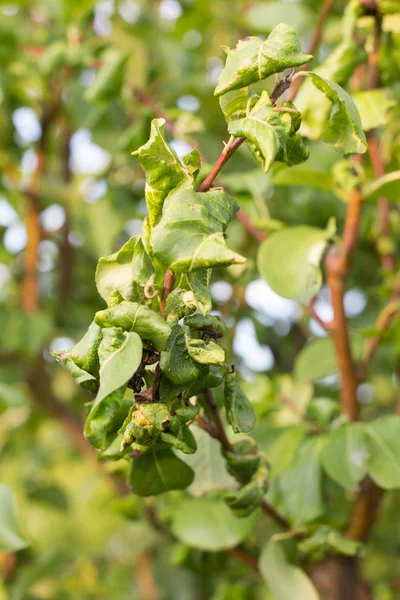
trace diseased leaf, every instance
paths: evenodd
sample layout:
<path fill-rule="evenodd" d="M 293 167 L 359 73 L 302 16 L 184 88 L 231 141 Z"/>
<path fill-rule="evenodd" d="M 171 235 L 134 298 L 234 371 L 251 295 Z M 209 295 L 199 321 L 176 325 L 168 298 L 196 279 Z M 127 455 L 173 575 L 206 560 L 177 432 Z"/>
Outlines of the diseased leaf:
<path fill-rule="evenodd" d="M 301 137 L 297 132 L 301 121 L 300 114 L 290 112 L 295 110 L 292 105 L 288 107 L 288 112 L 275 111 L 269 97 L 268 93 L 264 91 L 259 99 L 247 116 L 230 122 L 228 126 L 229 132 L 236 137 L 244 137 L 255 147 L 256 155 L 260 158 L 265 172 L 268 172 L 275 160 L 284 162 L 289 165 L 299 164 L 308 159 L 309 151 L 305 146 Z"/>
<path fill-rule="evenodd" d="M 113 419 L 121 405 L 127 383 L 139 366 L 142 356 L 142 342 L 139 336 L 134 332 L 124 333 L 119 329 L 111 327 L 103 330 L 103 339 L 99 347 L 100 367 L 100 386 L 85 423 L 84 432 L 86 439 L 97 448 L 103 449 L 107 447 L 107 436 L 113 424 Z"/>
<path fill-rule="evenodd" d="M 319 264 L 329 239 L 334 235 L 336 229 L 334 221 L 331 220 L 324 231 L 313 227 L 303 226 L 289 227 L 276 233 L 262 243 L 259 249 L 257 261 L 260 274 L 277 294 L 286 298 L 295 299 L 305 303 L 315 296 L 322 284 L 322 276 Z"/>
<path fill-rule="evenodd" d="M 272 538 L 267 542 L 262 551 L 259 560 L 259 566 L 261 574 L 268 585 L 272 593 L 275 600 L 320 600 L 317 591 L 308 576 L 300 568 L 290 564 L 287 559 L 278 541 Z"/>
<path fill-rule="evenodd" d="M 249 100 L 249 93 L 248 88 L 242 88 L 225 93 L 220 97 L 219 101 L 221 109 L 225 117 L 227 124 L 233 119 L 242 118 L 246 116 Z"/>
<path fill-rule="evenodd" d="M 312 82 L 316 88 L 322 92 L 331 103 L 330 114 L 322 132 L 322 140 L 333 145 L 334 149 L 342 151 L 346 155 L 358 153 L 365 153 L 367 148 L 367 141 L 364 133 L 362 127 L 361 119 L 353 100 L 349 94 L 335 82 L 325 79 L 315 72 L 301 72 L 305 76 L 310 77 Z"/>
<path fill-rule="evenodd" d="M 67 351 L 53 351 L 52 354 L 70 373 L 76 381 L 78 385 L 96 394 L 98 387 L 99 361 L 98 353 L 98 349 L 102 339 L 102 332 L 100 327 L 93 321 L 85 335 L 74 347 Z"/>
<path fill-rule="evenodd" d="M 242 432 L 246 433 L 250 431 L 254 428 L 256 421 L 254 410 L 250 402 L 243 392 L 236 378 L 236 374 L 234 373 L 228 373 L 225 378 L 225 387 L 224 394 L 226 415 L 228 422 L 232 427 L 234 433 L 238 433 Z"/>
<path fill-rule="evenodd" d="M 0 550 L 8 552 L 16 552 L 26 547 L 28 544 L 20 529 L 13 495 L 10 488 L 4 484 L 0 484 Z"/>
<path fill-rule="evenodd" d="M 99 294 L 109 305 L 110 297 L 117 290 L 124 300 L 135 300 L 137 295 L 135 291 L 135 283 L 133 279 L 132 266 L 132 262 L 134 254 L 134 250 L 137 242 L 140 238 L 137 236 L 128 240 L 120 250 L 113 254 L 99 259 L 96 271 L 96 284 Z"/>
<path fill-rule="evenodd" d="M 176 384 L 185 384 L 193 381 L 201 375 L 203 367 L 189 355 L 183 328 L 178 324 L 173 326 L 165 351 L 161 352 L 160 361 L 160 367 L 162 371 L 167 377 L 171 381 Z"/>
<path fill-rule="evenodd" d="M 150 496 L 157 495 L 172 490 L 185 489 L 193 482 L 194 476 L 192 469 L 175 455 L 171 450 L 160 447 L 154 447 L 149 449 L 143 454 L 133 458 L 131 468 L 129 479 L 132 490 L 140 496 Z"/>
<path fill-rule="evenodd" d="M 241 541 L 245 539 L 254 528 L 256 520 L 255 515 L 245 518 L 236 518 L 222 499 L 207 497 L 201 498 L 185 498 L 175 504 L 172 508 L 172 530 L 175 536 L 182 542 L 194 548 L 207 551 L 216 552 L 237 546 Z"/>
<path fill-rule="evenodd" d="M 331 478 L 345 488 L 350 489 L 356 489 L 359 482 L 366 475 L 367 469 L 368 450 L 365 439 L 365 433 L 361 425 L 350 423 L 343 423 L 343 424 L 329 432 L 326 437 L 326 442 L 321 454 L 321 464 Z"/>
<path fill-rule="evenodd" d="M 203 315 L 207 315 L 210 311 L 212 307 L 212 301 L 209 289 L 209 284 L 211 276 L 211 269 L 199 270 L 201 269 L 187 273 L 187 278 L 188 284 L 193 294 L 196 307 L 200 310 Z"/>
<path fill-rule="evenodd" d="M 243 263 L 246 259 L 227 248 L 225 240 L 225 230 L 239 207 L 236 202 L 221 190 L 214 190 L 204 193 L 200 193 L 187 189 L 181 189 L 170 195 L 164 206 L 162 218 L 156 227 L 152 230 L 151 241 L 155 256 L 168 268 L 175 272 L 189 272 L 212 267 Z"/>
<path fill-rule="evenodd" d="M 313 56 L 302 53 L 300 43 L 293 28 L 285 24 L 281 23 L 274 28 L 266 40 L 255 37 L 248 38 L 239 42 L 234 50 L 227 49 L 228 55 L 225 66 L 219 78 L 215 93 L 217 97 L 229 91 L 245 87 L 251 84 L 292 67 L 297 67 L 311 60 Z"/>
<path fill-rule="evenodd" d="M 390 490 L 400 488 L 400 418 L 393 415 L 387 415 L 364 425 L 368 447 L 369 447 L 368 474 L 379 487 Z"/>
<path fill-rule="evenodd" d="M 170 326 L 156 313 L 149 308 L 134 302 L 124 301 L 119 304 L 103 311 L 98 311 L 95 316 L 95 322 L 104 328 L 114 327 L 118 327 L 125 331 L 134 331 L 144 340 L 150 341 L 154 345 L 157 350 L 163 349 L 166 345 L 169 336 L 171 332 Z"/>
<path fill-rule="evenodd" d="M 145 171 L 146 179 L 146 186 L 145 190 L 146 200 L 149 210 L 151 226 L 155 226 L 161 216 L 164 202 L 168 194 L 173 190 L 179 187 L 190 187 L 193 183 L 200 164 L 200 160 L 198 152 L 194 150 L 187 156 L 185 164 L 185 159 L 180 159 L 175 152 L 167 143 L 164 136 L 165 120 L 160 118 L 152 120 L 150 138 L 148 142 L 132 153 L 142 166 Z"/>
<path fill-rule="evenodd" d="M 143 287 L 148 283 L 154 272 L 151 260 L 145 247 L 143 239 L 141 237 L 137 238 L 134 248 L 132 263 L 132 276 L 134 281 L 138 284 Z"/>

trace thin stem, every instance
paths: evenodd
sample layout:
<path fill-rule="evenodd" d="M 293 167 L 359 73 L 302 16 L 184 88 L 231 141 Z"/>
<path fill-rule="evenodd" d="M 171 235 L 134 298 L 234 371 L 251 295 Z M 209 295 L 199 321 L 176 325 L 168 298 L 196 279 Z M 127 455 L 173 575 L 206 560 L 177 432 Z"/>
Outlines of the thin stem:
<path fill-rule="evenodd" d="M 162 295 L 162 299 L 160 303 L 160 316 L 164 316 L 166 305 L 167 299 L 173 288 L 175 277 L 174 273 L 168 269 L 165 274 L 163 290 Z"/>
<path fill-rule="evenodd" d="M 324 321 L 318 314 L 315 308 L 315 304 L 316 298 L 313 298 L 305 307 L 310 315 L 325 331 L 329 332 L 331 331 L 333 327 L 333 323 Z"/>
<path fill-rule="evenodd" d="M 260 243 L 264 241 L 267 237 L 267 234 L 263 231 L 259 230 L 252 222 L 246 213 L 240 208 L 236 214 L 236 215 L 250 234 Z"/>
<path fill-rule="evenodd" d="M 367 345 L 363 356 L 359 366 L 359 371 L 358 371 L 360 379 L 364 378 L 369 364 L 378 347 L 385 335 L 392 322 L 399 313 L 400 285 L 397 286 L 388 304 L 379 317 L 375 326 L 377 333 L 369 341 Z"/>
<path fill-rule="evenodd" d="M 307 49 L 307 54 L 314 54 L 321 42 L 325 25 L 331 10 L 334 4 L 334 0 L 324 0 L 319 13 L 315 30 L 314 29 L 314 34 Z M 302 78 L 295 76 L 289 92 L 289 100 L 294 101 L 302 82 Z M 301 71 L 307 71 L 310 67 L 310 62 L 300 68 Z"/>
<path fill-rule="evenodd" d="M 198 188 L 198 192 L 205 192 L 209 190 L 223 167 L 230 158 L 242 144 L 245 140 L 244 136 L 236 138 L 232 137 L 230 139 L 221 153 L 215 165 L 209 174 Z M 273 90 L 270 96 L 271 103 L 274 105 L 278 99 L 291 85 L 291 77 L 290 75 L 278 81 Z"/>
<path fill-rule="evenodd" d="M 235 449 L 229 441 L 219 412 L 218 406 L 213 394 L 209 388 L 205 388 L 204 392 L 207 404 L 210 410 L 214 424 L 215 436 L 221 444 L 221 445 L 226 452 L 235 453 Z M 265 500 L 261 505 L 262 510 L 267 514 L 286 531 L 291 533 L 292 529 L 288 521 L 282 516 Z"/>
<path fill-rule="evenodd" d="M 58 317 L 62 322 L 63 316 L 66 312 L 72 289 L 72 278 L 73 256 L 72 249 L 69 238 L 71 223 L 71 216 L 69 206 L 66 204 L 64 208 L 65 212 L 65 220 L 61 232 L 61 238 L 59 243 L 60 257 L 60 276 L 58 310 Z M 62 134 L 60 158 L 61 166 L 61 175 L 63 183 L 68 186 L 70 184 L 72 176 L 70 168 L 70 147 L 71 133 L 67 124 L 65 124 Z"/>

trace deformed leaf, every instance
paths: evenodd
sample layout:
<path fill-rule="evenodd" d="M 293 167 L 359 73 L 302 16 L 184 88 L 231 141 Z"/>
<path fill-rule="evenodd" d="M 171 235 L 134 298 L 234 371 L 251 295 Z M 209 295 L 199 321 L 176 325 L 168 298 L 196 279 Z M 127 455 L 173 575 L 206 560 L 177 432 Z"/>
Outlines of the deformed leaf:
<path fill-rule="evenodd" d="M 100 386 L 85 423 L 84 432 L 86 439 L 97 448 L 104 449 L 107 445 L 107 436 L 113 423 L 113 419 L 121 405 L 127 383 L 139 366 L 142 358 L 142 342 L 140 336 L 133 332 L 125 333 L 115 327 L 111 327 L 103 330 L 103 339 L 99 347 L 100 365 Z"/>
<path fill-rule="evenodd" d="M 173 505 L 172 510 L 172 530 L 175 536 L 183 543 L 197 549 L 216 552 L 237 546 L 241 541 L 245 539 L 254 528 L 256 520 L 255 514 L 245 518 L 236 518 L 224 501 L 220 499 L 204 496 L 200 498 L 185 498 Z"/>
<path fill-rule="evenodd" d="M 96 283 L 97 289 L 102 298 L 108 303 L 113 292 L 117 290 L 124 300 L 132 300 L 136 299 L 132 270 L 132 261 L 136 244 L 139 238 L 136 236 L 127 241 L 120 250 L 113 254 L 99 259 L 96 271 Z"/>
<path fill-rule="evenodd" d="M 190 187 L 193 183 L 200 161 L 198 151 L 193 151 L 188 155 L 189 159 L 180 159 L 175 152 L 167 143 L 164 136 L 165 120 L 160 118 L 152 120 L 150 138 L 148 142 L 132 153 L 142 166 L 145 171 L 146 179 L 146 186 L 145 190 L 146 200 L 149 210 L 151 227 L 155 225 L 161 216 L 164 202 L 168 194 L 174 189 L 181 187 Z"/>
<path fill-rule="evenodd" d="M 202 371 L 202 366 L 190 356 L 186 344 L 185 334 L 183 329 L 179 324 L 173 326 L 165 351 L 161 352 L 160 361 L 160 366 L 162 371 L 167 377 L 171 381 L 176 384 L 183 384 L 191 382 L 198 378 Z"/>
<path fill-rule="evenodd" d="M 160 494 L 171 490 L 184 489 L 188 487 L 193 481 L 194 477 L 194 473 L 191 468 L 176 456 L 170 449 L 161 447 L 154 447 L 149 449 L 143 454 L 133 458 L 131 468 L 129 479 L 132 490 L 140 496 L 151 496 Z"/>
<path fill-rule="evenodd" d="M 225 230 L 239 207 L 236 202 L 221 190 L 213 190 L 208 192 L 200 193 L 187 189 L 180 189 L 169 196 L 164 206 L 162 218 L 156 227 L 152 230 L 151 241 L 155 256 L 168 268 L 176 272 L 187 272 L 212 267 L 243 263 L 245 259 L 228 248 L 225 241 Z"/>
<path fill-rule="evenodd" d="M 266 40 L 255 37 L 248 38 L 239 42 L 234 50 L 227 49 L 228 55 L 225 66 L 219 77 L 218 84 L 214 94 L 218 96 L 232 90 L 245 87 L 251 84 L 292 67 L 297 67 L 311 60 L 313 56 L 302 53 L 300 43 L 293 28 L 285 24 L 281 23 L 274 28 Z"/>
<path fill-rule="evenodd" d="M 219 101 L 221 109 L 228 124 L 233 119 L 242 118 L 246 116 L 246 111 L 249 100 L 249 95 L 248 88 L 243 88 L 235 90 L 226 93 L 221 96 Z"/>
<path fill-rule="evenodd" d="M 262 243 L 259 249 L 257 261 L 260 274 L 267 282 L 274 292 L 284 297 L 301 301 L 306 303 L 313 298 L 321 286 L 322 282 L 322 276 L 319 264 L 329 239 L 334 235 L 336 229 L 334 220 L 330 220 L 325 230 L 307 226 L 301 226 L 289 227 L 276 233 Z"/>
<path fill-rule="evenodd" d="M 365 153 L 367 149 L 367 141 L 363 131 L 360 116 L 354 103 L 350 95 L 336 83 L 328 80 L 313 72 L 300 72 L 304 75 L 310 77 L 313 84 L 319 90 L 330 100 L 331 104 L 330 114 L 322 134 L 323 141 L 332 144 L 335 149 L 342 151 L 345 155 L 359 153 Z"/>
<path fill-rule="evenodd" d="M 367 443 L 369 448 L 368 473 L 371 478 L 379 486 L 388 490 L 400 488 L 400 418 L 393 415 L 387 415 L 364 425 L 367 438 Z"/>
<path fill-rule="evenodd" d="M 53 351 L 52 354 L 70 373 L 74 378 L 78 385 L 96 394 L 98 387 L 99 359 L 98 354 L 98 349 L 102 339 L 102 332 L 100 327 L 93 321 L 85 335 L 74 347 L 67 351 Z"/>
<path fill-rule="evenodd" d="M 103 311 L 98 311 L 95 316 L 95 322 L 103 328 L 118 327 L 125 331 L 134 331 L 144 340 L 150 341 L 154 345 L 157 350 L 162 350 L 165 346 L 168 338 L 171 332 L 170 326 L 156 313 L 148 307 L 134 302 L 124 301 L 119 304 Z"/>
<path fill-rule="evenodd" d="M 232 427 L 233 431 L 237 433 L 243 432 L 246 433 L 250 431 L 254 428 L 256 421 L 254 410 L 250 402 L 243 392 L 236 378 L 236 374 L 234 373 L 228 373 L 225 378 L 225 389 L 224 394 L 226 415 L 228 422 Z"/>
<path fill-rule="evenodd" d="M 261 574 L 268 585 L 272 593 L 275 600 L 319 600 L 319 596 L 313 584 L 305 572 L 298 567 L 290 564 L 287 559 L 278 541 L 272 538 L 267 543 L 262 550 L 259 561 L 259 566 Z"/>
<path fill-rule="evenodd" d="M 0 551 L 15 552 L 24 548 L 29 545 L 21 532 L 17 516 L 13 495 L 9 487 L 4 484 L 0 484 Z"/>
<path fill-rule="evenodd" d="M 203 315 L 207 315 L 210 311 L 212 307 L 212 301 L 209 289 L 209 285 L 211 274 L 211 269 L 206 269 L 202 270 L 198 270 L 187 273 L 187 278 L 188 284 L 194 296 L 194 300 L 196 307 L 200 310 Z"/>
<path fill-rule="evenodd" d="M 331 478 L 345 488 L 350 489 L 356 489 L 358 482 L 366 475 L 367 469 L 368 449 L 366 445 L 364 428 L 358 424 L 348 423 L 344 423 L 339 427 L 334 429 L 328 433 L 324 447 L 321 454 L 321 462 L 323 467 Z"/>
<path fill-rule="evenodd" d="M 287 107 L 289 111 L 275 111 L 268 94 L 265 90 L 247 116 L 230 122 L 228 126 L 229 132 L 236 137 L 244 137 L 256 148 L 256 155 L 260 157 L 265 172 L 268 172 L 275 160 L 291 165 L 299 164 L 307 160 L 310 152 L 297 132 L 301 121 L 300 113 L 296 113 L 292 105 Z"/>

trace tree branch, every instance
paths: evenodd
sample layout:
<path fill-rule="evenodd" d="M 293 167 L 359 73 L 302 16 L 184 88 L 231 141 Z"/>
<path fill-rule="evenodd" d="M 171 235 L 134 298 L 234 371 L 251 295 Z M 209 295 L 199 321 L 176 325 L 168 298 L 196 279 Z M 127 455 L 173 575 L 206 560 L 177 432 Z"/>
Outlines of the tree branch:
<path fill-rule="evenodd" d="M 207 404 L 210 410 L 214 424 L 215 432 L 215 437 L 221 444 L 224 450 L 231 453 L 236 453 L 235 449 L 229 441 L 219 412 L 218 406 L 213 394 L 209 388 L 205 388 L 204 392 Z M 279 525 L 286 531 L 292 533 L 293 531 L 288 521 L 276 511 L 274 507 L 264 500 L 261 506 L 262 510 L 274 520 Z"/>

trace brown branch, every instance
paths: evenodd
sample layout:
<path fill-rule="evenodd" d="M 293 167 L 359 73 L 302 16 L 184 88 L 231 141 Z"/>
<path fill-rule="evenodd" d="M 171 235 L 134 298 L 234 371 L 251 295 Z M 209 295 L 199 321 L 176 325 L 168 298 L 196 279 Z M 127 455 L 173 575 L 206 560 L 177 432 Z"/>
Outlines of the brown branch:
<path fill-rule="evenodd" d="M 246 229 L 252 236 L 256 240 L 261 243 L 267 238 L 266 232 L 259 230 L 252 222 L 246 213 L 241 209 L 235 214 L 242 223 Z"/>
<path fill-rule="evenodd" d="M 393 321 L 399 313 L 400 289 L 400 285 L 397 286 L 386 308 L 382 312 L 378 318 L 375 328 L 377 332 L 368 342 L 364 354 L 360 363 L 358 372 L 360 380 L 364 378 L 369 364 L 379 345 Z"/>
<path fill-rule="evenodd" d="M 35 312 L 39 307 L 38 270 L 38 250 L 41 239 L 39 187 L 41 178 L 44 174 L 45 168 L 47 140 L 50 126 L 57 113 L 60 93 L 57 91 L 55 99 L 52 103 L 44 109 L 40 123 L 41 127 L 41 137 L 37 145 L 36 152 L 36 157 L 37 163 L 29 184 L 23 191 L 26 197 L 28 205 L 26 219 L 27 239 L 27 243 L 24 256 L 24 272 L 21 290 L 21 304 L 24 312 L 29 313 Z"/>
<path fill-rule="evenodd" d="M 321 7 L 317 20 L 316 27 L 314 31 L 314 34 L 307 49 L 307 54 L 314 54 L 321 42 L 322 41 L 323 31 L 327 20 L 334 3 L 334 0 L 324 0 Z M 290 100 L 293 101 L 298 92 L 302 82 L 302 78 L 298 77 L 293 83 L 290 89 L 289 96 Z M 310 67 L 310 62 L 298 69 L 299 70 L 308 70 Z"/>
<path fill-rule="evenodd" d="M 333 322 L 327 322 L 325 321 L 320 317 L 315 309 L 315 304 L 316 298 L 313 298 L 305 307 L 310 315 L 324 330 L 328 332 L 332 331 L 333 326 Z"/>
<path fill-rule="evenodd" d="M 330 290 L 332 305 L 334 316 L 332 336 L 342 382 L 341 389 L 341 402 L 342 410 L 348 417 L 352 421 L 357 420 L 359 413 L 359 408 L 356 394 L 358 382 L 356 371 L 351 352 L 347 320 L 344 309 L 344 285 L 343 256 L 337 246 L 332 246 L 329 251 L 326 258 L 326 277 L 328 286 Z"/>
<path fill-rule="evenodd" d="M 211 413 L 214 424 L 215 432 L 215 437 L 221 444 L 221 445 L 226 452 L 235 453 L 235 449 L 229 441 L 219 412 L 218 406 L 213 394 L 210 389 L 205 388 L 204 391 L 206 401 Z M 262 510 L 268 515 L 287 532 L 293 532 L 293 531 L 288 521 L 281 515 L 267 501 L 263 501 L 261 505 Z"/>
<path fill-rule="evenodd" d="M 138 558 L 136 562 L 136 580 L 140 593 L 141 600 L 159 600 L 160 597 L 155 580 L 152 567 L 152 555 L 148 552 L 143 552 Z"/>
<path fill-rule="evenodd" d="M 70 297 L 72 289 L 72 281 L 73 253 L 69 238 L 71 226 L 71 217 L 70 210 L 67 204 L 64 206 L 65 216 L 65 221 L 61 230 L 61 238 L 59 244 L 60 262 L 59 285 L 58 316 L 62 321 L 68 306 L 68 301 Z M 71 132 L 65 123 L 62 135 L 61 144 L 61 153 L 60 157 L 61 167 L 61 175 L 63 183 L 67 186 L 70 184 L 72 176 L 70 168 L 70 146 Z"/>
<path fill-rule="evenodd" d="M 243 563 L 250 567 L 253 571 L 259 572 L 258 562 L 257 558 L 249 554 L 241 549 L 237 547 L 236 548 L 232 548 L 226 551 L 228 554 L 239 560 Z"/>
<path fill-rule="evenodd" d="M 361 542 L 367 541 L 377 518 L 379 506 L 383 491 L 368 477 L 361 482 L 360 489 L 356 500 L 353 506 L 348 528 L 344 534 L 349 538 Z"/>
<path fill-rule="evenodd" d="M 175 126 L 174 122 L 169 119 L 165 114 L 165 113 L 151 95 L 147 94 L 144 90 L 134 87 L 133 89 L 133 93 L 137 99 L 141 102 L 141 104 L 148 107 L 159 117 L 164 119 L 166 128 L 173 136 L 175 132 Z"/>

